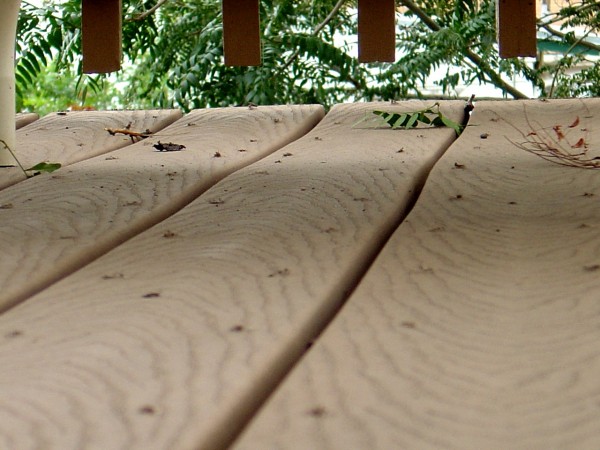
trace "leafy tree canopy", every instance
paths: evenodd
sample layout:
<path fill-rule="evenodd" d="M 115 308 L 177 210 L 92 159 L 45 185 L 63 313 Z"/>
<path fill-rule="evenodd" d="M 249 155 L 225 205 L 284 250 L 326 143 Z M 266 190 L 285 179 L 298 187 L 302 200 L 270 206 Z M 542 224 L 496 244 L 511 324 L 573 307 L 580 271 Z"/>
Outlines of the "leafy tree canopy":
<path fill-rule="evenodd" d="M 248 104 L 320 103 L 326 105 L 347 101 L 422 97 L 425 82 L 437 68 L 447 67 L 445 74 L 436 81 L 444 95 L 454 96 L 458 84 L 488 83 L 502 90 L 509 97 L 521 98 L 525 95 L 510 84 L 515 75 L 528 80 L 541 96 L 600 96 L 600 44 L 593 38 L 600 33 L 600 0 L 571 1 L 566 8 L 538 20 L 538 28 L 548 35 L 548 42 L 556 47 L 551 58 L 541 53 L 536 60 L 500 59 L 495 44 L 495 0 L 399 0 L 397 47 L 400 57 L 395 63 L 359 65 L 354 52 L 340 37 L 357 35 L 356 0 L 260 0 L 263 64 L 258 67 L 228 67 L 223 64 L 221 0 L 123 0 L 124 12 L 123 32 L 125 68 L 114 77 L 81 75 L 80 0 L 45 1 L 39 6 L 23 0 L 18 29 L 16 70 L 18 107 L 43 112 L 73 104 L 93 103 L 97 107 L 180 107 L 186 110 L 202 107 Z"/>

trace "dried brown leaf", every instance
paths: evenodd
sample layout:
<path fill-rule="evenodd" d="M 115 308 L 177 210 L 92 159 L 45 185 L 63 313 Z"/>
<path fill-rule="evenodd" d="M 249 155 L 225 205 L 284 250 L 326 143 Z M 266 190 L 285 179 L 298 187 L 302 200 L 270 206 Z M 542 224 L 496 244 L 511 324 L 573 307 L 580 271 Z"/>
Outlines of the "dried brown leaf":
<path fill-rule="evenodd" d="M 580 122 L 579 116 L 577 116 L 573 123 L 570 126 L 569 124 L 569 128 L 573 128 L 577 126 Z"/>
<path fill-rule="evenodd" d="M 555 125 L 553 128 L 557 136 L 558 140 L 560 140 L 564 138 L 565 137 L 564 134 L 561 129 L 561 125 Z"/>
<path fill-rule="evenodd" d="M 570 146 L 573 148 L 578 148 L 587 147 L 586 143 L 584 139 L 585 138 L 581 138 L 574 144 Z"/>

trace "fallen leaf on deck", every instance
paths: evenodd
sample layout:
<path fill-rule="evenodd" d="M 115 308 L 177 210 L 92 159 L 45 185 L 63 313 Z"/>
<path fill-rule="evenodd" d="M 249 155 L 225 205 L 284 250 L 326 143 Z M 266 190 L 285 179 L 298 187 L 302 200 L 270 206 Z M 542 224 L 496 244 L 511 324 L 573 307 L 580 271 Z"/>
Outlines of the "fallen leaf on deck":
<path fill-rule="evenodd" d="M 159 141 L 158 143 L 153 145 L 153 146 L 156 150 L 160 152 L 164 152 L 179 151 L 187 147 L 184 146 L 184 145 L 172 143 L 171 142 L 167 143 L 162 143 Z"/>
<path fill-rule="evenodd" d="M 61 163 L 51 163 L 41 162 L 27 169 L 25 169 L 27 173 L 28 172 L 31 171 L 36 173 L 37 174 L 44 172 L 49 173 L 53 172 L 57 170 L 61 167 Z"/>
<path fill-rule="evenodd" d="M 577 116 L 574 122 L 570 125 L 569 124 L 569 128 L 573 128 L 577 126 L 578 125 L 580 121 L 579 116 Z"/>

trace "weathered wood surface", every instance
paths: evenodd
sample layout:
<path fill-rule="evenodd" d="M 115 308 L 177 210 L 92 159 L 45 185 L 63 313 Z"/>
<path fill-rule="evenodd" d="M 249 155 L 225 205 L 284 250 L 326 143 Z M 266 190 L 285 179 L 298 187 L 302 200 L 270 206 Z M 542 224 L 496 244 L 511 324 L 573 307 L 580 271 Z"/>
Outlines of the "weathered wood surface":
<path fill-rule="evenodd" d="M 18 129 L 30 124 L 31 123 L 39 119 L 39 115 L 34 113 L 20 113 L 16 115 L 16 129 Z"/>
<path fill-rule="evenodd" d="M 41 175 L 0 192 L 0 310 L 15 304 L 60 278 L 79 268 L 127 239 L 168 216 L 186 204 L 224 176 L 268 154 L 308 131 L 324 115 L 321 106 L 257 108 L 235 108 L 196 111 L 151 137 L 122 149 L 74 164 L 50 175 Z M 155 152 L 152 145 L 160 141 L 185 145 L 184 151 Z"/>
<path fill-rule="evenodd" d="M 554 125 L 569 133 L 572 144 L 582 137 L 598 155 L 600 99 L 563 101 L 478 103 L 471 124 L 434 168 L 414 209 L 387 244 L 378 259 L 334 321 L 233 448 L 237 449 L 390 449 L 394 448 L 499 449 L 597 448 L 600 437 L 600 277 L 600 207 L 600 172 L 559 166 L 519 149 L 507 139 L 520 143 L 529 132 L 543 129 L 557 140 Z M 580 124 L 569 129 L 579 116 Z"/>
<path fill-rule="evenodd" d="M 41 162 L 59 163 L 64 166 L 115 150 L 132 144 L 131 138 L 121 135 L 111 135 L 104 128 L 122 129 L 130 125 L 131 130 L 157 132 L 180 118 L 183 114 L 178 110 L 156 110 L 142 111 L 125 110 L 121 111 L 80 111 L 52 113 L 17 130 L 17 147 L 15 153 L 22 165 L 27 169 Z M 0 169 L 0 189 L 26 179 L 25 174 L 17 167 Z M 19 127 L 19 119 L 16 126 Z"/>
<path fill-rule="evenodd" d="M 451 129 L 396 131 L 351 126 L 375 105 L 337 105 L 312 132 L 266 158 L 227 177 L 177 213 L 61 281 L 0 316 L 0 444 L 19 448 L 164 449 L 216 449 L 229 442 L 338 308 L 402 216 L 430 167 L 456 137 Z M 188 152 L 156 156 L 156 163 L 135 164 L 147 148 L 140 143 L 118 154 L 122 165 L 87 168 L 90 162 L 75 165 L 62 178 L 97 171 L 106 189 L 109 174 L 130 168 L 129 177 L 137 170 L 154 179 L 160 163 L 195 152 L 203 152 L 196 172 L 184 165 L 172 177 L 181 180 L 179 171 L 199 177 L 237 155 L 242 148 L 255 154 L 242 125 L 228 123 L 228 137 L 244 140 L 223 151 L 224 145 L 202 143 L 202 134 L 184 140 Z M 79 209 L 78 220 L 91 215 L 86 231 L 107 222 L 112 212 L 100 216 L 88 205 Z M 116 202 L 147 201 L 146 193 L 158 188 L 139 185 L 143 177 L 136 177 L 136 190 Z M 446 112 L 457 121 L 462 114 L 462 101 L 445 104 Z M 386 105 L 391 110 L 420 109 L 424 103 Z M 210 116 L 199 115 L 183 118 L 188 123 L 209 122 Z M 107 199 L 91 198 L 89 204 L 104 204 Z M 261 114 L 262 108 L 247 112 L 246 118 Z M 180 140 L 181 127 L 168 138 Z M 98 188 L 99 178 L 87 183 Z M 222 158 L 211 157 L 219 149 Z M 214 119 L 213 127 L 225 126 Z M 279 117 L 269 109 L 271 120 Z M 30 247 L 39 251 L 40 241 Z"/>

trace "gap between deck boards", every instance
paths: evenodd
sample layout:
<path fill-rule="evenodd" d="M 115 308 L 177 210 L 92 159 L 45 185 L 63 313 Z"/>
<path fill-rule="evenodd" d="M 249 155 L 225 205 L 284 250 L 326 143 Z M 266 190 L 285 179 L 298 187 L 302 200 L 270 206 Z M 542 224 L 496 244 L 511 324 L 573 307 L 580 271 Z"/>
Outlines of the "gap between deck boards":
<path fill-rule="evenodd" d="M 342 309 L 348 300 L 359 285 L 393 234 L 408 216 L 418 201 L 424 186 L 434 166 L 450 147 L 449 145 L 432 166 L 424 173 L 420 177 L 410 198 L 405 211 L 398 219 L 377 245 L 373 247 L 372 252 L 368 257 L 363 259 L 363 265 L 343 294 L 343 297 L 337 307 L 331 311 L 329 315 L 322 317 L 322 322 L 309 341 L 310 345 L 287 367 L 278 376 L 271 379 L 270 389 L 260 398 L 247 399 L 253 403 L 258 403 L 251 407 L 237 428 L 231 427 L 227 434 L 227 438 L 222 441 L 211 442 L 208 446 L 200 446 L 199 450 L 225 450 L 234 444 L 236 440 L 244 431 L 249 424 L 294 369 L 310 351 L 313 346 Z"/>
<path fill-rule="evenodd" d="M 407 189 L 412 189 L 411 195 L 405 195 L 401 204 L 400 200 L 389 201 L 400 197 L 396 197 L 395 193 L 406 192 L 403 187 L 400 192 L 399 186 L 405 186 L 401 183 L 393 188 L 389 185 L 375 183 L 375 188 L 370 193 L 386 199 L 388 205 L 393 205 L 384 209 L 387 211 L 386 220 L 373 220 L 381 218 L 380 209 L 362 210 L 354 208 L 347 210 L 338 210 L 337 215 L 349 216 L 349 211 L 355 216 L 377 223 L 378 228 L 384 226 L 385 230 L 379 235 L 371 234 L 368 240 L 370 247 L 360 251 L 361 263 L 351 268 L 346 268 L 341 275 L 337 269 L 332 272 L 340 277 L 335 283 L 334 288 L 344 287 L 341 289 L 331 289 L 331 285 L 324 291 L 327 296 L 327 304 L 308 312 L 323 312 L 323 316 L 318 316 L 318 320 L 310 323 L 302 323 L 296 334 L 285 333 L 282 337 L 285 342 L 294 337 L 297 342 L 287 347 L 282 346 L 274 353 L 281 354 L 280 361 L 273 365 L 265 365 L 256 368 L 257 376 L 261 381 L 254 391 L 246 390 L 232 406 L 228 401 L 224 408 L 219 408 L 211 421 L 218 425 L 208 439 L 201 444 L 198 448 L 224 448 L 232 443 L 276 389 L 281 382 L 298 364 L 307 350 L 305 346 L 305 338 L 314 341 L 327 327 L 340 310 L 351 294 L 367 272 L 392 234 L 405 219 L 418 201 L 420 193 L 431 171 L 438 162 L 440 157 L 457 141 L 456 137 L 452 138 L 447 134 L 443 144 L 435 149 L 436 154 L 424 160 L 416 170 L 406 171 L 406 177 L 412 184 L 408 185 Z M 121 243 L 129 239 L 168 218 L 205 192 L 204 189 L 195 195 L 184 205 L 169 213 L 155 220 L 143 229 L 138 230 L 122 240 Z M 215 186 L 219 180 L 224 182 L 239 171 L 239 167 L 218 178 L 211 186 Z M 372 141 L 377 139 L 373 134 L 374 139 L 370 136 L 367 145 L 373 149 L 378 149 L 377 144 Z M 357 180 L 349 176 L 349 179 L 337 177 L 341 180 L 348 183 L 348 188 Z M 340 149 L 347 146 L 345 134 L 336 142 L 341 143 Z M 302 166 L 299 174 L 302 175 L 304 169 L 317 168 L 319 164 L 311 166 Z M 307 139 L 312 147 L 328 143 L 319 144 L 315 142 L 318 138 L 313 139 Z M 53 285 L 52 289 L 59 303 L 61 296 L 56 296 L 56 292 L 60 293 L 60 289 Z M 352 205 L 352 197 L 347 193 L 343 195 L 351 201 L 347 202 Z M 344 169 L 344 164 L 328 170 Z M 357 236 L 351 232 L 347 234 L 346 239 Z M 339 156 L 335 152 L 331 152 L 332 160 Z M 262 161 L 265 157 L 243 166 L 247 167 L 253 163 Z M 387 180 L 386 176 L 377 175 L 379 180 Z M 114 248 L 113 247 L 97 255 L 94 259 Z M 373 172 L 381 174 L 375 170 L 378 166 L 370 166 Z M 297 142 L 298 136 L 287 144 Z M 417 150 L 425 150 L 419 147 L 423 144 L 417 144 Z M 62 278 L 71 275 L 74 271 L 61 277 Z M 364 162 L 369 161 L 363 157 L 360 161 Z M 85 274 L 81 273 L 80 279 L 85 278 Z M 439 132 L 446 133 L 441 130 L 434 130 L 435 133 Z M 414 142 L 421 140 L 413 137 Z M 119 257 L 118 250 L 114 259 Z M 284 185 L 288 180 L 281 180 Z M 285 151 L 281 145 L 278 149 Z M 200 208 L 199 212 L 208 210 Z M 299 318 L 305 318 L 309 316 L 303 315 Z M 332 125 L 336 123 L 330 118 Z M 123 247 L 121 253 L 126 252 Z M 156 233 L 162 233 L 159 229 Z M 364 233 L 358 236 L 366 236 Z M 127 307 L 135 307 L 135 304 Z M 182 332 L 178 328 L 177 333 Z M 380 188 L 386 186 L 385 190 Z M 221 209 L 226 209 L 226 205 Z M 53 283 L 61 278 L 57 278 Z M 323 122 L 322 118 L 319 123 Z"/>
<path fill-rule="evenodd" d="M 196 199 L 213 186 L 239 170 L 254 163 L 302 137 L 322 121 L 323 113 L 319 118 L 318 105 L 292 106 L 294 110 L 287 113 L 291 116 L 280 121 L 289 121 L 289 130 L 285 136 L 274 135 L 268 138 L 274 140 L 260 146 L 268 146 L 260 151 L 257 155 L 249 157 L 248 160 L 235 160 L 230 166 L 214 170 L 208 167 L 199 168 L 199 172 L 209 172 L 205 179 L 199 179 L 177 192 L 175 198 L 148 211 L 139 218 L 127 224 L 127 228 L 119 230 L 118 236 L 111 235 L 111 241 L 100 246 L 96 245 L 86 251 L 86 255 L 80 255 L 38 283 L 33 282 L 19 293 L 5 301 L 0 298 L 0 315 L 4 313 L 61 280 L 69 276 L 125 242 L 167 219 Z M 162 127 L 151 137 L 133 144 L 124 145 L 121 149 L 111 150 L 111 155 L 120 150 L 126 151 L 140 145 L 150 145 L 154 142 L 160 142 L 161 136 L 164 142 L 165 134 L 178 125 L 180 130 L 187 128 L 191 129 L 197 113 L 202 113 L 208 110 L 195 110 L 173 121 L 166 128 Z M 109 152 L 98 155 L 93 155 L 77 163 L 86 164 L 96 158 L 106 156 Z M 34 183 L 48 181 L 35 177 L 27 180 Z M 62 180 L 62 174 L 45 176 Z M 221 108 L 222 111 L 233 111 L 239 108 Z M 18 189 L 19 183 L 8 188 Z M 11 211 L 13 208 L 12 203 L 8 203 Z M 178 170 L 185 170 L 181 167 L 174 167 Z M 259 123 L 253 126 L 260 128 Z M 43 119 L 35 121 L 39 124 Z M 4 203 L 0 200 L 0 207 Z"/>
<path fill-rule="evenodd" d="M 548 448 L 593 448 L 598 439 L 597 386 L 599 353 L 597 347 L 598 290 L 597 217 L 598 173 L 550 163 L 527 152 L 514 142 L 547 129 L 550 137 L 574 123 L 571 143 L 584 135 L 591 148 L 598 137 L 590 132 L 599 104 L 592 99 L 587 105 L 579 100 L 562 100 L 518 102 L 483 102 L 469 129 L 435 166 L 419 201 L 334 322 L 286 380 L 233 447 L 237 450 L 261 448 Z"/>
<path fill-rule="evenodd" d="M 329 315 L 323 315 L 322 321 L 309 341 L 310 343 L 299 356 L 291 357 L 294 361 L 270 380 L 269 389 L 258 396 L 262 392 L 254 391 L 252 399 L 248 398 L 247 402 L 252 406 L 244 413 L 244 408 L 238 408 L 240 422 L 236 423 L 229 415 L 228 431 L 221 430 L 222 434 L 218 438 L 204 442 L 197 448 L 201 450 L 226 450 L 232 447 L 253 419 L 265 405 L 279 387 L 308 354 L 318 339 L 327 329 L 352 295 L 376 260 L 392 236 L 409 215 L 418 202 L 424 187 L 431 173 L 440 160 L 459 139 L 459 135 L 443 149 L 431 165 L 420 173 L 411 195 L 403 212 L 383 236 L 377 245 L 373 246 L 370 255 L 362 260 L 363 264 L 351 283 L 348 283 L 341 300 L 335 309 L 331 310 Z M 465 117 L 462 124 L 465 128 L 469 124 L 471 107 L 468 114 L 465 107 Z"/>

